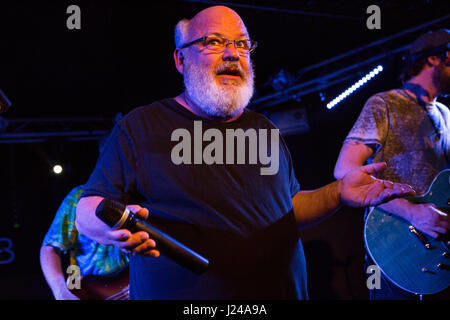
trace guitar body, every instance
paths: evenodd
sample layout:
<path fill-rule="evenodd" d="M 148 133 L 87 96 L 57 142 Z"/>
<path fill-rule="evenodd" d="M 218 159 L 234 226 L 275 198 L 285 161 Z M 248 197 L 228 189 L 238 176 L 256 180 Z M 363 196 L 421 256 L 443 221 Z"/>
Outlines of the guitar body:
<path fill-rule="evenodd" d="M 82 300 L 129 300 L 129 271 L 127 267 L 117 275 L 113 276 L 94 276 L 90 275 L 81 277 L 81 289 L 73 289 L 70 291 Z"/>
<path fill-rule="evenodd" d="M 369 254 L 387 278 L 399 287 L 409 292 L 417 294 L 433 294 L 445 290 L 450 284 L 450 247 L 448 243 L 449 239 L 437 240 L 416 230 L 417 234 L 411 231 L 409 222 L 404 219 L 389 213 L 379 208 L 374 208 L 369 214 L 366 220 L 364 234 L 365 244 Z M 414 203 L 434 203 L 441 211 L 450 212 L 450 170 L 443 170 L 435 178 L 426 194 L 422 196 L 407 199 Z"/>

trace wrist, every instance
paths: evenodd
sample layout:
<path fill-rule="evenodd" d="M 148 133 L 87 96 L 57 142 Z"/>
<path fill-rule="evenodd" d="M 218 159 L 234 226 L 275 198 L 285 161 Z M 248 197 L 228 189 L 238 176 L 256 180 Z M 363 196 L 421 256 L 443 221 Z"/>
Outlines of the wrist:
<path fill-rule="evenodd" d="M 342 198 L 342 187 L 343 182 L 342 179 L 338 179 L 335 183 L 335 186 L 333 192 L 333 197 L 335 200 L 338 206 L 342 206 L 343 205 Z"/>
<path fill-rule="evenodd" d="M 414 213 L 417 209 L 416 207 L 415 209 L 415 204 L 408 201 L 408 200 L 401 198 L 397 198 L 379 206 L 382 208 L 382 209 L 401 217 L 407 220 L 408 221 L 412 221 L 414 217 Z"/>
<path fill-rule="evenodd" d="M 398 199 L 401 204 L 402 204 L 404 212 L 404 218 L 409 221 L 412 222 L 414 221 L 415 216 L 415 212 L 417 212 L 418 208 L 417 209 L 417 204 L 412 203 L 405 199 Z"/>
<path fill-rule="evenodd" d="M 59 286 L 53 290 L 53 293 L 56 300 L 63 300 L 67 293 L 70 293 L 70 290 L 68 289 L 66 284 L 62 285 L 64 286 Z"/>

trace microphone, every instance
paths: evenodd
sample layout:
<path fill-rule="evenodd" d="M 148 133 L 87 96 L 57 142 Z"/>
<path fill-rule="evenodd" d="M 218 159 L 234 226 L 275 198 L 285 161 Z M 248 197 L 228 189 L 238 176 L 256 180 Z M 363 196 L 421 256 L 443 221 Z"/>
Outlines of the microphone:
<path fill-rule="evenodd" d="M 177 263 L 182 266 L 185 267 L 198 274 L 203 273 L 208 268 L 209 264 L 208 260 L 179 242 L 165 233 L 153 227 L 146 222 L 135 217 L 125 205 L 119 202 L 105 198 L 100 203 L 97 208 L 95 213 L 98 218 L 114 229 L 119 229 L 123 228 L 129 230 L 133 233 L 141 231 L 147 232 L 151 238 L 155 240 L 157 245 L 157 249 Z"/>
<path fill-rule="evenodd" d="M 10 101 L 6 96 L 2 90 L 0 88 L 0 113 L 1 113 L 5 112 L 9 110 L 11 106 L 12 105 Z"/>

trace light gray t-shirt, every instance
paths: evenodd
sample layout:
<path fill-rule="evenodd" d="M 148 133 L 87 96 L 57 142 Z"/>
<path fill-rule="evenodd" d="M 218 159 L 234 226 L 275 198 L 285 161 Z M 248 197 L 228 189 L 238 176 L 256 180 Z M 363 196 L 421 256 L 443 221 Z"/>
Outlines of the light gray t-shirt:
<path fill-rule="evenodd" d="M 359 117 L 344 142 L 354 142 L 366 144 L 373 149 L 374 153 L 368 162 L 387 162 L 387 168 L 376 176 L 380 178 L 411 185 L 419 195 L 425 193 L 436 175 L 442 170 L 449 167 L 448 156 L 450 156 L 450 112 L 446 106 L 438 102 L 431 103 L 424 107 L 418 104 L 417 100 L 402 89 L 397 89 L 376 94 L 367 101 Z"/>

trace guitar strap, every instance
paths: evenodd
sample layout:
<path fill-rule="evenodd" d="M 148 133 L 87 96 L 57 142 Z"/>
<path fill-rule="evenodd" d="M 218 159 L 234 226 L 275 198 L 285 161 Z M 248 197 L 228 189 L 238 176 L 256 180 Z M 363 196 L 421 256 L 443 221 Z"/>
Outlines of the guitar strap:
<path fill-rule="evenodd" d="M 430 114 L 430 110 L 427 107 L 428 104 L 422 99 L 423 95 L 429 97 L 429 93 L 421 86 L 417 84 L 414 84 L 407 82 L 402 87 L 403 90 L 407 90 L 411 92 L 416 96 L 414 102 L 416 102 L 423 108 L 429 119 L 434 129 L 435 139 L 438 140 L 441 138 L 440 119 L 434 115 Z M 447 153 L 447 148 L 444 148 L 443 152 L 446 161 L 447 167 L 450 165 L 449 159 Z M 407 98 L 413 99 L 409 94 L 405 94 L 409 97 Z M 447 127 L 445 129 L 449 130 Z"/>

